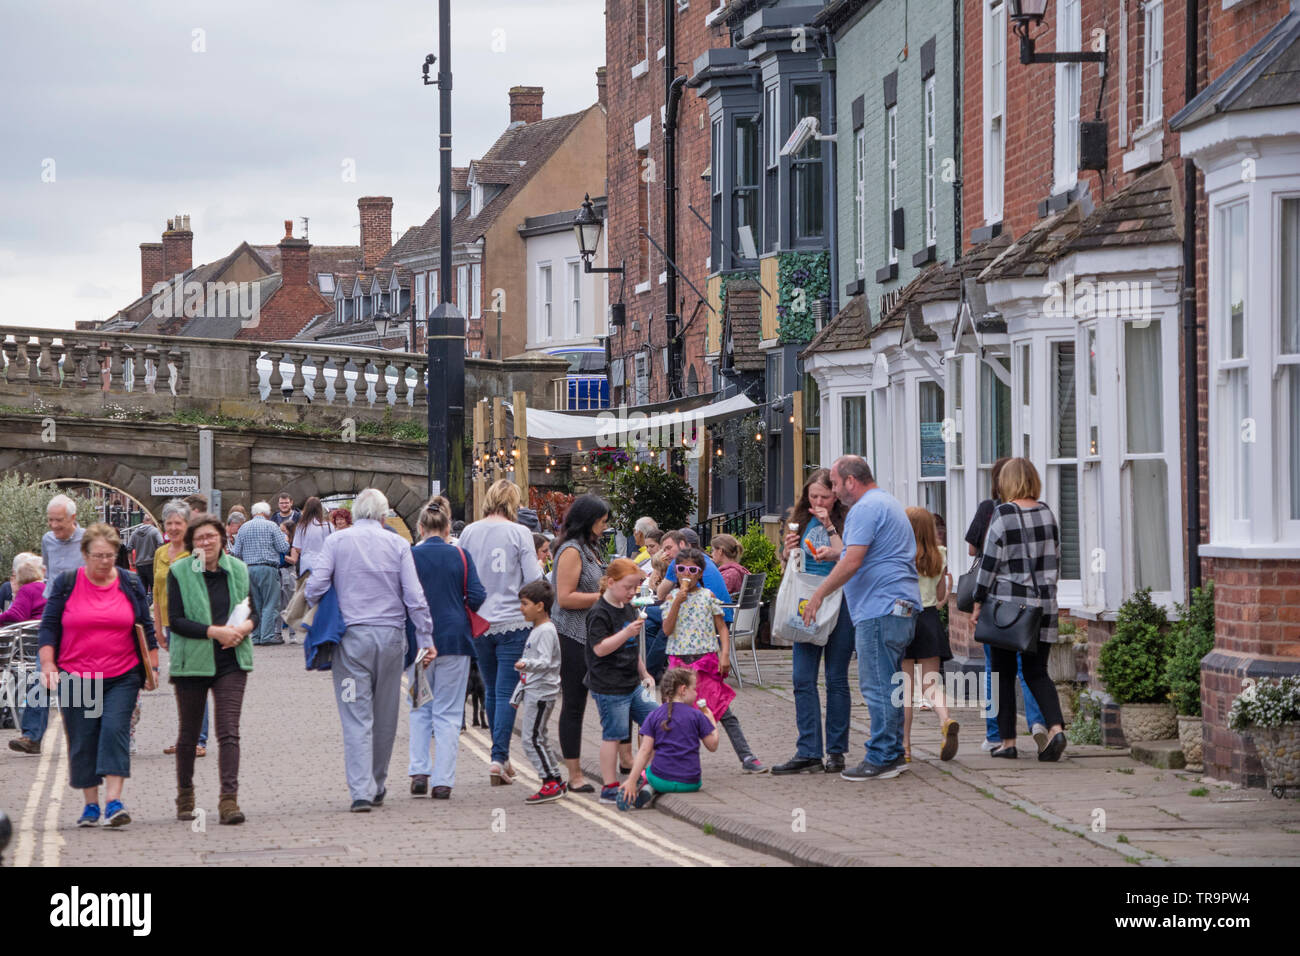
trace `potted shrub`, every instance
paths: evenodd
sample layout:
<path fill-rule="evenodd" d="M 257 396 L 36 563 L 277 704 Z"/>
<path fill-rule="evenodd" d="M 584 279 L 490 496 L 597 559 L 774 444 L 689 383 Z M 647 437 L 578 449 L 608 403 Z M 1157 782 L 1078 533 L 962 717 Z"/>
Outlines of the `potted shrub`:
<path fill-rule="evenodd" d="M 1120 708 L 1120 724 L 1128 743 L 1175 738 L 1177 734 L 1177 724 L 1166 678 L 1166 642 L 1161 629 L 1167 622 L 1165 611 L 1151 601 L 1149 587 L 1138 591 L 1121 605 L 1114 635 L 1100 650 L 1099 673 L 1103 684 Z"/>
<path fill-rule="evenodd" d="M 611 525 L 626 534 L 631 534 L 636 520 L 644 515 L 653 518 L 661 529 L 674 530 L 685 526 L 695 509 L 696 499 L 694 490 L 685 479 L 653 463 L 642 462 L 615 471 L 609 489 L 608 498 L 612 511 Z"/>
<path fill-rule="evenodd" d="M 746 531 L 738 540 L 743 549 L 741 563 L 749 573 L 767 573 L 764 584 L 757 637 L 761 639 L 767 633 L 767 642 L 771 644 L 770 631 L 770 608 L 779 587 L 783 568 L 777 557 L 777 551 L 764 533 L 760 522 L 751 522 Z"/>
<path fill-rule="evenodd" d="M 1201 682 L 1200 661 L 1213 650 L 1215 621 L 1213 583 L 1209 580 L 1204 587 L 1194 589 L 1189 606 L 1178 605 L 1180 619 L 1171 626 L 1170 651 L 1166 667 L 1166 676 L 1177 718 L 1179 737 L 1187 764 L 1191 767 L 1201 767 L 1203 760 L 1203 732 L 1200 694 Z"/>
<path fill-rule="evenodd" d="M 1283 788 L 1300 788 L 1300 677 L 1288 676 L 1278 679 L 1265 679 L 1246 687 L 1232 703 L 1228 720 L 1230 729 L 1250 736 L 1253 740 L 1265 771 L 1267 781 L 1275 796 L 1282 796 Z"/>

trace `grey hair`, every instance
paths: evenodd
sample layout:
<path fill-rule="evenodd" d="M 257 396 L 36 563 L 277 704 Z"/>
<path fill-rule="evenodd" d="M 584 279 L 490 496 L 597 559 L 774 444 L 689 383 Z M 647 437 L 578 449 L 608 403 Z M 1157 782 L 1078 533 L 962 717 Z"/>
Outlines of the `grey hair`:
<path fill-rule="evenodd" d="M 268 502 L 264 501 L 255 502 L 251 507 L 251 512 L 252 516 L 258 516 L 269 517 L 271 513 L 271 508 Z"/>
<path fill-rule="evenodd" d="M 75 501 L 67 495 L 61 494 L 56 494 L 47 505 L 47 513 L 57 506 L 65 509 L 67 516 L 71 517 L 75 517 L 77 513 L 77 507 Z"/>
<path fill-rule="evenodd" d="M 636 520 L 634 527 L 634 533 L 644 534 L 659 530 L 657 523 L 652 517 L 644 516 Z"/>
<path fill-rule="evenodd" d="M 383 522 L 389 510 L 389 502 L 385 495 L 376 488 L 367 488 L 358 494 L 352 506 L 352 513 L 355 520 L 374 520 Z"/>
<path fill-rule="evenodd" d="M 22 552 L 15 556 L 12 563 L 13 574 L 20 585 L 40 579 L 40 572 L 43 567 L 43 561 L 40 555 L 29 552 Z"/>
<path fill-rule="evenodd" d="M 178 516 L 187 523 L 190 517 L 190 507 L 181 499 L 172 499 L 164 504 L 161 513 L 164 524 L 171 516 Z"/>
<path fill-rule="evenodd" d="M 874 482 L 874 477 L 870 467 L 865 458 L 855 455 L 844 455 L 837 459 L 832 466 L 841 478 L 852 478 L 857 482 L 865 486 Z"/>

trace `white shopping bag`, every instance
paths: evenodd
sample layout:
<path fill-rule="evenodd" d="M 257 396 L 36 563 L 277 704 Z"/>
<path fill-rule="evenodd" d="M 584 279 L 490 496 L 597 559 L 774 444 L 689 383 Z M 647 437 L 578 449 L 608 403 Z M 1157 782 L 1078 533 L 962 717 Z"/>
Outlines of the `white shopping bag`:
<path fill-rule="evenodd" d="M 824 598 L 811 627 L 804 624 L 802 617 L 807 601 L 824 581 L 824 577 L 808 574 L 803 569 L 803 548 L 795 548 L 788 557 L 773 610 L 771 627 L 775 636 L 796 643 L 811 643 L 823 647 L 828 641 L 839 613 L 843 597 L 842 590 L 836 590 Z"/>

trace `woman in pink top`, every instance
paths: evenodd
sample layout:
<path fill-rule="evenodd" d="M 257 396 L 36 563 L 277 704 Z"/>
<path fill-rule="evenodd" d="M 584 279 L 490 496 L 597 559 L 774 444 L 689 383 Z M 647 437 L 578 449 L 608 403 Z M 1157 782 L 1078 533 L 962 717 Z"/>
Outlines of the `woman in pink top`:
<path fill-rule="evenodd" d="M 50 691 L 58 690 L 69 750 L 70 786 L 83 790 L 86 803 L 77 826 L 124 826 L 131 821 L 121 799 L 124 781 L 130 774 L 130 718 L 145 677 L 145 665 L 157 669 L 157 649 L 147 595 L 136 573 L 114 566 L 121 540 L 113 526 L 99 522 L 87 528 L 80 544 L 86 566 L 60 575 L 54 583 L 42 617 L 39 638 L 41 684 Z M 142 662 L 136 635 L 137 624 L 144 630 L 150 661 Z M 98 787 L 105 785 L 107 802 L 101 823 Z"/>

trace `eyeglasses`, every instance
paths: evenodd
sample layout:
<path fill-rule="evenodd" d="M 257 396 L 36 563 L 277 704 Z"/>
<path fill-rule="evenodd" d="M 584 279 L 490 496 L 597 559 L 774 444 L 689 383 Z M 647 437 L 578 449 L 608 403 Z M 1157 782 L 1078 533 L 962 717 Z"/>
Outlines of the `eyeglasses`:
<path fill-rule="evenodd" d="M 208 534 L 206 535 L 197 535 L 192 539 L 196 543 L 205 543 L 220 540 L 220 534 Z"/>
<path fill-rule="evenodd" d="M 697 566 L 689 565 L 676 565 L 676 571 L 678 575 L 685 574 L 695 574 L 699 573 L 701 569 Z"/>
<path fill-rule="evenodd" d="M 116 553 L 92 553 L 94 552 L 88 554 L 88 558 L 92 560 L 107 561 L 111 561 L 115 560 L 117 556 Z"/>

